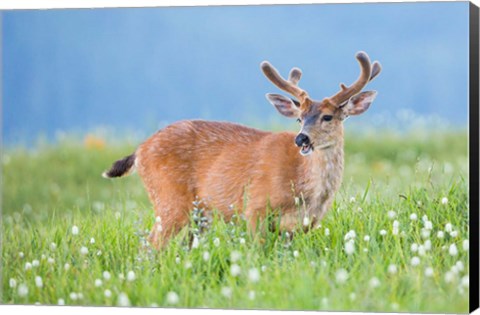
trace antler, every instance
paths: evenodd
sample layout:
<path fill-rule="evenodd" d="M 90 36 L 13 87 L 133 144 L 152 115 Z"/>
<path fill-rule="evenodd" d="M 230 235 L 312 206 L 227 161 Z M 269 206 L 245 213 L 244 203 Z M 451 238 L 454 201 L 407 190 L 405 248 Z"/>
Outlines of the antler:
<path fill-rule="evenodd" d="M 261 68 L 266 77 L 275 85 L 282 90 L 287 92 L 294 96 L 301 102 L 302 102 L 308 97 L 308 93 L 297 86 L 299 80 L 300 80 L 302 73 L 299 68 L 293 68 L 290 72 L 288 81 L 284 79 L 272 65 L 267 61 L 261 62 Z"/>
<path fill-rule="evenodd" d="M 355 83 L 348 87 L 343 84 L 344 83 L 340 84 L 341 89 L 338 93 L 333 96 L 329 98 L 332 103 L 337 106 L 341 104 L 348 99 L 361 91 L 365 87 L 368 82 L 372 80 L 380 73 L 381 69 L 380 63 L 376 61 L 371 65 L 370 60 L 368 56 L 365 52 L 359 52 L 355 55 L 360 65 L 361 72 L 359 77 Z"/>

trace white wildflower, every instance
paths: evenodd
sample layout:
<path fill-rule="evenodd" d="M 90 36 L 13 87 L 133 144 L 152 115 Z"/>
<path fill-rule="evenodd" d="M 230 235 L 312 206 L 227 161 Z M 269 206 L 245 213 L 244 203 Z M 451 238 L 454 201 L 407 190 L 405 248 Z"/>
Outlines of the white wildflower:
<path fill-rule="evenodd" d="M 230 274 L 234 277 L 238 276 L 241 272 L 241 269 L 239 265 L 235 264 L 233 264 L 232 266 L 231 264 L 230 270 Z"/>
<path fill-rule="evenodd" d="M 42 288 L 43 286 L 43 282 L 42 277 L 38 276 L 36 276 L 35 279 L 35 284 L 37 287 L 38 288 Z"/>
<path fill-rule="evenodd" d="M 364 237 L 364 241 L 369 242 L 370 240 L 370 236 L 369 235 L 365 235 Z"/>
<path fill-rule="evenodd" d="M 411 251 L 413 252 L 417 252 L 418 250 L 418 245 L 417 243 L 413 243 L 411 246 Z"/>
<path fill-rule="evenodd" d="M 248 294 L 249 301 L 250 300 L 254 300 L 255 298 L 255 291 L 251 290 L 250 290 Z"/>
<path fill-rule="evenodd" d="M 33 260 L 32 263 L 33 268 L 34 267 L 38 267 L 40 263 L 39 260 Z"/>
<path fill-rule="evenodd" d="M 459 253 L 458 252 L 457 248 L 455 244 L 451 244 L 449 248 L 449 253 L 451 256 L 455 256 Z"/>
<path fill-rule="evenodd" d="M 65 271 L 68 271 L 70 268 L 70 264 L 69 263 L 65 263 L 64 268 Z"/>
<path fill-rule="evenodd" d="M 431 242 L 430 240 L 426 240 L 424 243 L 424 247 L 425 251 L 430 251 L 431 249 Z"/>
<path fill-rule="evenodd" d="M 157 223 L 161 223 L 162 221 L 160 216 L 156 216 L 155 221 Z"/>
<path fill-rule="evenodd" d="M 335 275 L 337 284 L 338 283 L 345 283 L 347 281 L 348 277 L 348 273 L 345 269 L 341 268 L 342 269 L 337 270 L 336 274 Z"/>
<path fill-rule="evenodd" d="M 131 282 L 135 280 L 136 279 L 136 275 L 135 275 L 134 271 L 130 270 L 132 271 L 128 271 L 127 276 L 127 281 Z"/>
<path fill-rule="evenodd" d="M 246 242 L 245 238 L 240 238 L 239 241 L 240 244 L 244 245 Z"/>
<path fill-rule="evenodd" d="M 199 246 L 199 240 L 197 236 L 194 236 L 194 238 L 192 244 L 192 249 L 198 248 Z"/>
<path fill-rule="evenodd" d="M 345 235 L 344 240 L 347 241 L 353 239 L 357 238 L 356 237 L 356 234 L 354 230 L 351 230 Z"/>
<path fill-rule="evenodd" d="M 95 244 L 95 239 L 92 237 L 90 240 L 90 244 Z"/>
<path fill-rule="evenodd" d="M 398 235 L 399 233 L 399 222 L 396 220 L 395 219 L 393 223 L 392 234 L 394 235 Z"/>
<path fill-rule="evenodd" d="M 450 235 L 452 238 L 456 238 L 458 235 L 458 231 L 455 230 L 450 232 Z"/>
<path fill-rule="evenodd" d="M 24 297 L 27 296 L 29 291 L 27 285 L 22 283 L 18 287 L 17 292 L 20 297 Z"/>
<path fill-rule="evenodd" d="M 462 242 L 462 247 L 464 251 L 468 251 L 469 249 L 469 240 L 467 239 Z"/>
<path fill-rule="evenodd" d="M 79 229 L 78 227 L 74 225 L 71 229 L 72 235 L 78 235 L 79 233 Z"/>
<path fill-rule="evenodd" d="M 418 219 L 417 214 L 416 213 L 412 213 L 411 215 L 410 213 L 410 220 L 415 221 Z"/>
<path fill-rule="evenodd" d="M 427 229 L 423 228 L 421 230 L 421 235 L 423 239 L 426 239 L 430 237 L 430 235 L 431 231 Z"/>
<path fill-rule="evenodd" d="M 381 234 L 379 235 L 385 236 L 387 233 L 387 231 L 383 229 L 382 230 L 381 229 L 379 233 Z"/>
<path fill-rule="evenodd" d="M 448 198 L 447 197 L 443 197 L 441 200 L 441 202 L 444 206 L 445 205 L 448 203 Z"/>
<path fill-rule="evenodd" d="M 324 232 L 325 236 L 329 236 L 330 235 L 330 231 L 329 228 L 325 228 Z"/>
<path fill-rule="evenodd" d="M 232 289 L 229 287 L 222 287 L 221 292 L 222 295 L 227 298 L 231 298 L 232 293 Z"/>
<path fill-rule="evenodd" d="M 9 281 L 9 287 L 11 288 L 15 288 L 17 285 L 17 283 L 15 279 L 14 278 L 10 278 Z"/>
<path fill-rule="evenodd" d="M 413 258 L 412 256 L 411 263 L 412 266 L 416 266 L 420 264 L 420 258 L 416 256 L 414 256 Z"/>
<path fill-rule="evenodd" d="M 260 273 L 258 269 L 256 268 L 250 268 L 248 272 L 248 277 L 251 282 L 255 283 L 259 281 L 260 277 Z"/>
<path fill-rule="evenodd" d="M 47 261 L 49 264 L 54 264 L 55 262 L 55 260 L 53 258 L 49 257 Z"/>
<path fill-rule="evenodd" d="M 101 279 L 95 279 L 94 285 L 96 286 L 94 287 L 98 287 L 102 286 L 103 283 Z"/>
<path fill-rule="evenodd" d="M 425 276 L 428 277 L 432 277 L 434 273 L 434 271 L 432 267 L 427 267 L 425 270 Z"/>
<path fill-rule="evenodd" d="M 208 251 L 205 251 L 203 254 L 203 259 L 204 261 L 208 261 L 210 257 L 210 255 Z"/>
<path fill-rule="evenodd" d="M 376 288 L 380 286 L 380 280 L 376 277 L 372 277 L 374 278 L 371 278 L 369 282 L 369 286 L 372 288 Z"/>
<path fill-rule="evenodd" d="M 176 257 L 175 259 L 175 263 L 178 264 L 180 264 L 181 260 L 181 258 L 180 257 Z"/>
<path fill-rule="evenodd" d="M 462 261 L 457 261 L 455 265 L 459 271 L 463 271 L 464 269 L 464 265 Z"/>
<path fill-rule="evenodd" d="M 125 278 L 124 274 L 122 273 L 121 273 L 118 275 L 119 279 L 123 281 Z"/>
<path fill-rule="evenodd" d="M 420 256 L 424 256 L 426 253 L 426 251 L 424 245 L 419 245 L 418 249 L 418 253 Z"/>
<path fill-rule="evenodd" d="M 427 215 L 423 215 L 422 218 L 422 220 L 424 223 L 428 221 L 428 216 Z"/>
<path fill-rule="evenodd" d="M 391 210 L 387 212 L 387 214 L 390 219 L 394 219 L 396 216 L 397 215 L 395 211 Z"/>
<path fill-rule="evenodd" d="M 104 271 L 103 274 L 102 273 L 104 279 L 108 281 L 109 280 L 111 279 L 111 275 L 110 272 L 106 271 Z"/>
<path fill-rule="evenodd" d="M 306 215 L 303 219 L 303 226 L 309 226 L 310 222 L 310 220 Z"/>
<path fill-rule="evenodd" d="M 264 265 L 261 266 L 261 271 L 264 272 L 267 270 L 267 267 Z"/>
<path fill-rule="evenodd" d="M 112 296 L 112 292 L 108 289 L 107 288 L 104 292 L 104 296 L 107 298 L 110 298 Z"/>
<path fill-rule="evenodd" d="M 19 252 L 18 255 L 20 258 L 24 258 L 24 253 L 23 252 Z"/>
<path fill-rule="evenodd" d="M 349 203 L 354 203 L 356 201 L 355 197 L 351 196 L 353 197 L 350 197 L 349 201 L 351 202 Z"/>
<path fill-rule="evenodd" d="M 390 264 L 388 267 L 388 273 L 392 274 L 396 274 L 397 272 L 397 266 L 394 264 Z"/>
<path fill-rule="evenodd" d="M 461 278 L 461 286 L 466 287 L 464 288 L 469 288 L 469 275 L 465 275 L 465 276 Z"/>
<path fill-rule="evenodd" d="M 442 231 L 438 231 L 437 234 L 437 238 L 442 239 L 444 238 L 444 232 Z"/>
<path fill-rule="evenodd" d="M 97 256 L 101 256 L 102 255 L 102 251 L 100 250 L 98 250 L 96 254 Z"/>
<path fill-rule="evenodd" d="M 184 265 L 186 269 L 188 269 L 192 268 L 193 265 L 192 264 L 190 261 L 186 261 Z"/>
<path fill-rule="evenodd" d="M 355 252 L 355 248 L 354 241 L 352 240 L 349 241 L 345 243 L 345 249 L 344 247 L 345 252 L 347 255 L 351 255 Z"/>
<path fill-rule="evenodd" d="M 26 262 L 25 265 L 25 270 L 29 270 L 32 269 L 32 264 L 30 262 Z"/>
<path fill-rule="evenodd" d="M 424 224 L 424 228 L 428 230 L 432 230 L 433 228 L 433 223 L 430 221 L 425 221 Z"/>
<path fill-rule="evenodd" d="M 230 255 L 230 258 L 232 262 L 234 262 L 238 261 L 241 257 L 241 253 L 237 251 L 232 251 Z"/>
<path fill-rule="evenodd" d="M 88 254 L 88 248 L 84 246 L 82 246 L 80 250 L 80 254 L 84 255 Z"/>
<path fill-rule="evenodd" d="M 167 293 L 166 299 L 168 304 L 173 305 L 177 304 L 179 301 L 179 297 L 177 293 L 173 291 L 171 291 Z"/>
<path fill-rule="evenodd" d="M 451 271 L 447 271 L 445 274 L 444 278 L 446 283 L 452 283 L 455 278 L 455 273 Z"/>
<path fill-rule="evenodd" d="M 64 299 L 60 298 L 59 300 L 58 298 L 57 304 L 61 306 L 65 305 L 65 303 Z"/>
<path fill-rule="evenodd" d="M 71 300 L 75 301 L 76 299 L 77 301 L 78 297 L 77 293 L 73 292 L 71 292 L 69 296 Z"/>
<path fill-rule="evenodd" d="M 451 223 L 447 223 L 445 226 L 445 232 L 449 233 L 452 232 L 453 228 L 452 224 Z"/>
<path fill-rule="evenodd" d="M 299 251 L 297 250 L 296 249 L 293 253 L 293 255 L 295 258 L 299 257 Z"/>
<path fill-rule="evenodd" d="M 127 294 L 123 292 L 121 292 L 118 297 L 117 302 L 117 306 L 123 307 L 127 307 L 131 305 L 130 302 L 129 298 Z"/>
<path fill-rule="evenodd" d="M 50 245 L 50 249 L 53 251 L 55 251 L 57 247 L 56 243 L 52 242 Z"/>
<path fill-rule="evenodd" d="M 215 247 L 219 247 L 220 245 L 220 240 L 218 237 L 214 239 L 213 242 L 213 243 Z"/>

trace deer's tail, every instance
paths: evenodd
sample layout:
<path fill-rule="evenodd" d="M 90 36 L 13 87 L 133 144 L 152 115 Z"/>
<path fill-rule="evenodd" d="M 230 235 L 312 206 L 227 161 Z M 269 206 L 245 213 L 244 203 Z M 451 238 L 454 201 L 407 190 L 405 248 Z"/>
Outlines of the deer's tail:
<path fill-rule="evenodd" d="M 102 173 L 103 178 L 109 178 L 120 177 L 128 175 L 135 169 L 135 161 L 136 157 L 135 153 L 114 162 L 112 166 L 109 170 Z"/>

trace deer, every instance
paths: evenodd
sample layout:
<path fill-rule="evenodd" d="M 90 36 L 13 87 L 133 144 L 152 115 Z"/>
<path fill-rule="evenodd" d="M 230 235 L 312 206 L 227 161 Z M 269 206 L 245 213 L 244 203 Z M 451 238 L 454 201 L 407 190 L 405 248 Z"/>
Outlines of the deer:
<path fill-rule="evenodd" d="M 320 221 L 332 206 L 335 194 L 341 185 L 344 167 L 344 121 L 347 117 L 363 114 L 377 96 L 377 91 L 361 91 L 382 71 L 379 61 L 371 63 L 367 53 L 360 51 L 355 55 L 360 67 L 360 74 L 357 80 L 349 86 L 342 83 L 337 93 L 322 100 L 314 100 L 298 84 L 303 72 L 298 68 L 292 68 L 286 81 L 268 61 L 263 61 L 260 66 L 263 73 L 275 86 L 294 97 L 287 97 L 280 94 L 266 94 L 267 100 L 284 116 L 297 119 L 300 124 L 300 132 L 268 132 L 233 123 L 199 120 L 186 120 L 173 123 L 158 131 L 144 142 L 130 155 L 113 163 L 112 167 L 102 175 L 106 178 L 122 177 L 136 170 L 142 180 L 154 209 L 156 219 L 148 238 L 153 247 L 161 249 L 189 223 L 193 202 L 199 198 L 208 209 L 215 209 L 228 221 L 235 214 L 241 213 L 247 221 L 248 230 L 255 234 L 260 224 L 265 221 L 270 209 L 276 209 L 279 216 L 277 227 L 279 231 L 294 232 L 299 228 L 307 231 L 318 226 Z"/>

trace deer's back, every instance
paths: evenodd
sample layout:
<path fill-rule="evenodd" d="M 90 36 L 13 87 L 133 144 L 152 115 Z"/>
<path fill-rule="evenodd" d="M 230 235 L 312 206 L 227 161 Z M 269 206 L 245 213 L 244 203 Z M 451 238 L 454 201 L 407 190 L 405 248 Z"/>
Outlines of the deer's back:
<path fill-rule="evenodd" d="M 259 190 L 257 196 L 262 196 L 262 200 L 251 200 L 262 204 L 268 197 L 282 199 L 284 192 L 288 194 L 290 200 L 292 180 L 295 176 L 295 167 L 298 153 L 293 141 L 294 134 L 286 133 L 275 134 L 231 123 L 194 120 L 174 123 L 159 131 L 139 146 L 137 153 L 137 168 L 150 193 L 154 195 L 163 188 L 177 188 L 183 195 L 187 194 L 192 198 L 198 197 L 225 212 L 233 205 L 237 208 L 241 208 L 247 185 L 252 190 Z"/>

